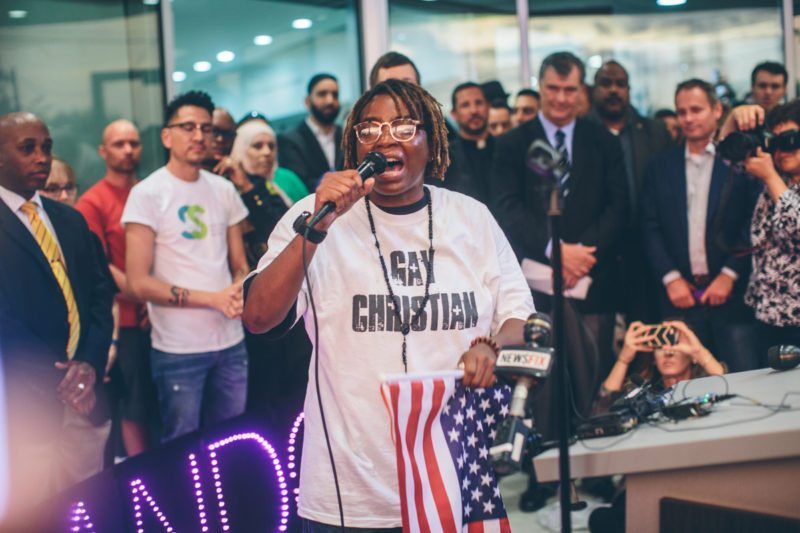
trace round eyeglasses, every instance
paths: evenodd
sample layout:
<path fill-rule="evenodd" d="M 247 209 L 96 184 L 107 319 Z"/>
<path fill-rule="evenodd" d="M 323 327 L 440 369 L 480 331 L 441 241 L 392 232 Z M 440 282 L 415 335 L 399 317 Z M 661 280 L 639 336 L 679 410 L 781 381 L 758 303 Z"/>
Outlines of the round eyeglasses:
<path fill-rule="evenodd" d="M 373 144 L 378 141 L 382 134 L 384 125 L 388 127 L 390 136 L 397 142 L 407 142 L 414 138 L 418 128 L 422 123 L 414 119 L 408 118 L 399 118 L 389 122 L 366 121 L 358 124 L 353 127 L 358 141 L 363 144 Z"/>

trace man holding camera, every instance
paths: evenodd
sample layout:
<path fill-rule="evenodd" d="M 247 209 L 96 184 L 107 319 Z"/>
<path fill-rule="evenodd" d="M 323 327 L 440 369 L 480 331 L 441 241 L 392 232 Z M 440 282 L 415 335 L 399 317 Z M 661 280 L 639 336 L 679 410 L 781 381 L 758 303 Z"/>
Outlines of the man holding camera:
<path fill-rule="evenodd" d="M 675 98 L 678 119 L 686 142 L 651 161 L 646 173 L 642 202 L 642 221 L 646 254 L 653 273 L 664 287 L 660 295 L 660 308 L 663 318 L 682 316 L 706 346 L 721 357 L 733 372 L 757 367 L 754 330 L 750 313 L 742 301 L 750 270 L 749 257 L 735 253 L 748 247 L 748 227 L 753 205 L 752 183 L 742 175 L 734 172 L 718 157 L 712 141 L 722 109 L 712 86 L 704 80 L 692 79 L 678 85 Z M 728 179 L 729 193 L 723 194 Z"/>
<path fill-rule="evenodd" d="M 745 298 L 748 305 L 754 308 L 759 328 L 759 339 L 762 343 L 761 357 L 766 358 L 766 347 L 781 344 L 800 345 L 800 271 L 797 267 L 800 262 L 800 99 L 771 110 L 765 119 L 765 110 L 756 105 L 735 108 L 722 128 L 721 137 L 735 130 L 740 130 L 736 144 L 759 145 L 744 161 L 747 172 L 763 183 L 764 189 L 759 198 L 752 218 L 751 231 L 753 271 Z M 758 131 L 766 123 L 768 135 Z"/>

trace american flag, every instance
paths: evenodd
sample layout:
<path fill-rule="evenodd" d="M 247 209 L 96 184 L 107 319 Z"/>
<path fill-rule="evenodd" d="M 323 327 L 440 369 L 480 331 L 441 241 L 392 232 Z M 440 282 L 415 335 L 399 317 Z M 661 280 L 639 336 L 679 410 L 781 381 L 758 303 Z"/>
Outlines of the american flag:
<path fill-rule="evenodd" d="M 510 391 L 508 387 L 494 387 L 487 389 L 473 389 L 464 386 L 461 379 L 463 372 L 449 372 L 436 375 L 400 376 L 386 376 L 382 390 L 384 398 L 390 413 L 396 450 L 403 525 L 404 532 L 487 533 L 493 532 L 506 533 L 511 531 L 495 475 L 489 461 L 489 452 L 499 421 L 508 414 Z"/>

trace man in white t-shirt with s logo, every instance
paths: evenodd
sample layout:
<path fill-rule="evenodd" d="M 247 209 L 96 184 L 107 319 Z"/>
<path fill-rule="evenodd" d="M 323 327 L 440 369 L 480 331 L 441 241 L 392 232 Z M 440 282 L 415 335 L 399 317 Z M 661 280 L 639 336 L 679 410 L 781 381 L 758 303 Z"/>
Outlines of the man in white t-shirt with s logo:
<path fill-rule="evenodd" d="M 200 168 L 211 144 L 213 103 L 207 93 L 190 91 L 175 98 L 166 109 L 166 122 L 161 134 L 162 142 L 169 152 L 169 162 L 133 188 L 126 204 L 122 219 L 126 232 L 128 285 L 134 296 L 147 302 L 152 328 L 151 366 L 158 393 L 163 428 L 162 442 L 198 429 L 200 422 L 213 423 L 241 414 L 245 406 L 247 383 L 247 357 L 241 320 L 242 304 L 241 281 L 248 271 L 240 224 L 249 214 L 232 183 Z"/>

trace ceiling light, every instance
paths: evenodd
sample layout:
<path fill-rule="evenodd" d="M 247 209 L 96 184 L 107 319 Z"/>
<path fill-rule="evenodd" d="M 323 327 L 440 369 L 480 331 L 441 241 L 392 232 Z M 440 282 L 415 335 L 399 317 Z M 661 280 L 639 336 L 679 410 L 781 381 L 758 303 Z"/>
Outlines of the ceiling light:
<path fill-rule="evenodd" d="M 206 72 L 211 70 L 212 66 L 210 62 L 206 61 L 198 61 L 193 64 L 193 70 L 197 72 Z"/>
<path fill-rule="evenodd" d="M 159 0 L 142 0 L 143 5 L 154 6 L 159 4 Z"/>
<path fill-rule="evenodd" d="M 656 4 L 659 6 L 664 7 L 670 7 L 682 5 L 686 4 L 687 0 L 656 0 Z"/>
<path fill-rule="evenodd" d="M 253 41 L 255 45 L 263 46 L 272 44 L 273 40 L 273 37 L 269 35 L 259 35 L 255 37 Z"/>
<path fill-rule="evenodd" d="M 292 23 L 292 27 L 295 29 L 307 29 L 312 27 L 313 23 L 310 19 L 301 18 L 299 19 L 295 19 Z"/>
<path fill-rule="evenodd" d="M 9 10 L 8 13 L 9 18 L 16 19 L 20 19 L 24 18 L 28 15 L 28 11 L 24 10 Z"/>
<path fill-rule="evenodd" d="M 186 73 L 182 71 L 174 71 L 172 74 L 172 80 L 177 83 L 179 83 L 185 81 L 187 77 Z"/>
<path fill-rule="evenodd" d="M 226 63 L 234 60 L 235 56 L 234 52 L 226 50 L 220 52 L 216 55 L 216 59 L 220 62 Z"/>

